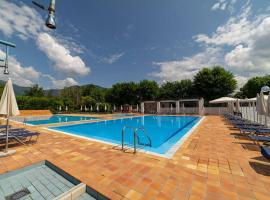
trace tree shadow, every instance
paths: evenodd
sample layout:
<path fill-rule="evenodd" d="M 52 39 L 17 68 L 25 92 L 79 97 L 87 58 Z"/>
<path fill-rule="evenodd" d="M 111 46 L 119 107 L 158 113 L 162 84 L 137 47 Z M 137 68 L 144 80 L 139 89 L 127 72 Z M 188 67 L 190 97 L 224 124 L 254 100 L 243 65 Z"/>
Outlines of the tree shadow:
<path fill-rule="evenodd" d="M 256 171 L 256 173 L 266 176 L 270 176 L 270 162 L 269 164 L 265 164 L 257 162 L 249 162 L 250 166 Z"/>

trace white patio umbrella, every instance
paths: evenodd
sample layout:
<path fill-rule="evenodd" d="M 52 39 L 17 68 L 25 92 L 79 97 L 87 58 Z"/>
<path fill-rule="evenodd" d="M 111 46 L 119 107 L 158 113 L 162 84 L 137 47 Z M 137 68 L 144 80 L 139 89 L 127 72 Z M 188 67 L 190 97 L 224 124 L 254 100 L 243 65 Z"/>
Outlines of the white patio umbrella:
<path fill-rule="evenodd" d="M 104 107 L 105 113 L 107 110 L 107 108 L 106 103 Z"/>
<path fill-rule="evenodd" d="M 8 79 L 8 80 L 3 91 L 3 92 L 0 103 L 0 114 L 5 115 L 6 117 L 6 143 L 4 152 L 2 152 L 0 153 L 0 157 L 5 156 L 7 156 L 15 153 L 15 150 L 11 151 L 12 150 L 8 150 L 9 126 L 9 117 L 16 116 L 20 114 L 17 103 L 13 88 L 11 79 Z"/>
<path fill-rule="evenodd" d="M 236 107 L 235 108 L 237 113 L 240 113 L 241 111 L 239 99 L 237 99 L 236 102 Z"/>
<path fill-rule="evenodd" d="M 83 108 L 81 104 L 80 111 L 83 111 Z"/>
<path fill-rule="evenodd" d="M 264 115 L 265 117 L 265 125 L 267 123 L 266 119 L 267 109 L 267 103 L 264 97 L 263 92 L 261 92 L 260 94 L 259 103 L 260 101 L 259 107 L 260 105 L 259 112 L 260 110 L 259 114 L 261 115 Z"/>
<path fill-rule="evenodd" d="M 93 109 L 92 105 L 91 104 L 90 110 L 92 113 Z"/>
<path fill-rule="evenodd" d="M 59 111 L 63 110 L 62 109 L 61 105 L 60 107 L 59 105 Z"/>
<path fill-rule="evenodd" d="M 85 106 L 85 111 L 88 111 L 88 109 L 86 105 Z"/>
<path fill-rule="evenodd" d="M 214 104 L 223 103 L 234 102 L 237 100 L 235 98 L 227 97 L 223 97 L 210 101 L 209 102 L 209 103 Z"/>
<path fill-rule="evenodd" d="M 267 103 L 267 116 L 269 116 L 270 118 L 270 91 L 268 96 Z"/>
<path fill-rule="evenodd" d="M 113 110 L 116 111 L 116 106 L 114 104 Z"/>
<path fill-rule="evenodd" d="M 139 107 L 137 103 L 136 109 L 137 113 L 139 111 Z"/>
<path fill-rule="evenodd" d="M 121 111 L 123 111 L 123 108 L 121 104 Z"/>
<path fill-rule="evenodd" d="M 66 105 L 65 110 L 68 111 L 68 106 L 67 107 Z"/>
<path fill-rule="evenodd" d="M 252 102 L 248 101 L 248 105 L 247 110 L 248 110 L 247 119 L 250 119 L 251 121 L 251 114 L 250 116 L 251 108 L 251 103 Z"/>
<path fill-rule="evenodd" d="M 185 115 L 185 108 L 184 103 L 182 103 L 181 108 L 182 111 Z"/>
<path fill-rule="evenodd" d="M 234 103 L 232 102 L 228 102 L 228 109 L 229 113 L 233 113 L 234 109 Z"/>
<path fill-rule="evenodd" d="M 259 98 L 260 100 L 260 96 L 257 92 L 256 101 L 256 107 L 257 119 L 257 123 L 259 120 L 258 118 L 259 116 L 260 102 Z"/>
<path fill-rule="evenodd" d="M 96 109 L 98 113 L 99 111 L 99 105 L 97 103 Z"/>

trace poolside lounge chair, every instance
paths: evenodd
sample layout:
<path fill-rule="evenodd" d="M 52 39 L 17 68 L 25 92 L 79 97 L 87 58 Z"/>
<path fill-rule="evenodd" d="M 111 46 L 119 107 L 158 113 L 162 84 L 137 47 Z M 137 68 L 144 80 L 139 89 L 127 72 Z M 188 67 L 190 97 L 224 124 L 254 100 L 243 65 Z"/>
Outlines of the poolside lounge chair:
<path fill-rule="evenodd" d="M 269 136 L 265 136 L 253 135 L 249 135 L 249 138 L 253 140 L 255 141 L 253 142 L 257 142 L 258 145 L 260 145 L 259 142 L 263 142 L 264 145 L 270 145 L 270 137 Z"/>
<path fill-rule="evenodd" d="M 261 153 L 266 159 L 270 160 L 270 148 L 265 146 L 262 146 L 261 149 Z"/>
<path fill-rule="evenodd" d="M 35 142 L 37 141 L 40 134 L 41 133 L 36 132 L 32 132 L 27 130 L 23 130 L 19 131 L 10 131 L 8 137 L 10 138 L 8 139 L 13 139 L 19 142 L 20 143 L 25 145 L 25 142 L 29 142 L 31 141 L 33 136 L 37 137 L 36 138 Z M 2 133 L 0 135 L 0 140 L 5 140 L 6 138 L 6 134 Z"/>

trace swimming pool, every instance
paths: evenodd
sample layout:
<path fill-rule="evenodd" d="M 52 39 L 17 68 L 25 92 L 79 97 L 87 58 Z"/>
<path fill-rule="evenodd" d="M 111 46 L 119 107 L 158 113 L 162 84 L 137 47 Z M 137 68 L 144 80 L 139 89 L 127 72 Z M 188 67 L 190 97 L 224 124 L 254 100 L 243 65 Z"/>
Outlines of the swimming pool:
<path fill-rule="evenodd" d="M 189 116 L 138 116 L 140 117 L 127 118 L 112 120 L 103 121 L 88 123 L 72 125 L 61 126 L 55 127 L 50 127 L 50 129 L 88 138 L 112 143 L 117 144 L 121 144 L 122 138 L 122 128 L 125 126 L 136 127 L 134 128 L 142 127 L 146 130 L 145 134 L 147 134 L 151 141 L 151 146 L 144 146 L 144 150 L 159 154 L 164 154 L 168 153 L 170 149 L 180 141 L 180 139 L 185 138 L 187 133 L 200 121 L 201 117 Z M 133 144 L 134 141 L 132 129 L 127 128 L 125 131 L 125 143 Z M 148 139 L 140 129 L 137 133 L 140 139 L 140 143 L 147 144 L 149 143 Z"/>
<path fill-rule="evenodd" d="M 86 120 L 95 120 L 98 118 L 82 116 L 77 116 L 59 115 L 54 115 L 52 116 L 35 117 L 28 119 L 26 117 L 25 123 L 32 125 L 37 125 L 52 124 L 56 123 L 71 122 Z"/>

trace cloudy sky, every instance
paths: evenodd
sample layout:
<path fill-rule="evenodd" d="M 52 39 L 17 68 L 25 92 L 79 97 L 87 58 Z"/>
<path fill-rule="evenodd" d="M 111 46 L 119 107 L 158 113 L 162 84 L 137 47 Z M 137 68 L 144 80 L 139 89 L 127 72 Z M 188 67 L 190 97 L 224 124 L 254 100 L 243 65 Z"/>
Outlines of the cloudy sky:
<path fill-rule="evenodd" d="M 107 87 L 118 81 L 138 81 L 144 79 L 152 79 L 161 83 L 168 80 L 178 80 L 192 78 L 197 71 L 206 66 L 221 65 L 234 73 L 240 86 L 251 76 L 270 74 L 270 0 L 191 0 L 187 1 L 171 0 L 86 0 L 75 0 L 56 1 L 56 15 L 57 29 L 52 31 L 46 28 L 44 24 L 46 13 L 33 6 L 30 0 L 0 0 L 0 39 L 16 43 L 17 47 L 10 52 L 10 76 L 17 85 L 28 86 L 37 83 L 46 88 L 60 88 L 73 85 L 91 83 Z M 0 47 L 0 58 L 4 58 L 3 47 Z M 38 0 L 44 4 L 48 4 L 49 0 Z M 0 79 L 5 80 L 6 76 L 1 73 Z"/>

